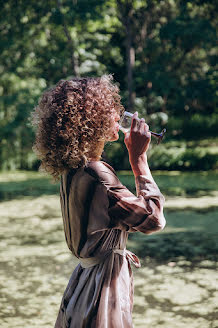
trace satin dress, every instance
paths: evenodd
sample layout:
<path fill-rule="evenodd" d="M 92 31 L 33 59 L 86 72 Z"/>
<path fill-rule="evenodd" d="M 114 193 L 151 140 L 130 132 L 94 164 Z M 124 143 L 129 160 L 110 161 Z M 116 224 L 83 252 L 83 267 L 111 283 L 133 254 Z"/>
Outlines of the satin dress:
<path fill-rule="evenodd" d="M 56 321 L 55 328 L 133 328 L 132 317 L 134 288 L 131 263 L 139 268 L 140 262 L 136 255 L 126 249 L 128 234 L 138 231 L 147 234 L 163 229 L 165 222 L 163 211 L 164 198 L 155 182 L 142 175 L 135 178 L 137 196 L 130 192 L 119 180 L 114 169 L 104 161 L 90 161 L 85 168 L 72 169 L 67 171 L 61 176 L 60 191 L 60 198 L 64 229 L 67 244 L 70 250 L 80 261 L 71 276 L 63 295 Z"/>

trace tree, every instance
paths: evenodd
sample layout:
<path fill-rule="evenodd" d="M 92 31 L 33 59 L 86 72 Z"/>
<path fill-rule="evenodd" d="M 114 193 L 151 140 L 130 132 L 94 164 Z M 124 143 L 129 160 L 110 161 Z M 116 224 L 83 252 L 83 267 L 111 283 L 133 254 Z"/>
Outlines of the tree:
<path fill-rule="evenodd" d="M 114 73 L 115 82 L 119 83 L 124 106 L 131 111 L 138 110 L 140 115 L 148 117 L 152 128 L 160 128 L 166 118 L 169 117 L 167 126 L 168 136 L 188 138 L 216 135 L 218 122 L 216 86 L 217 82 L 216 68 L 217 62 L 216 33 L 217 25 L 217 5 L 215 1 L 203 0 L 186 1 L 164 0 L 81 0 L 17 1 L 1 1 L 0 22 L 0 95 L 0 156 L 2 168 L 31 168 L 35 160 L 31 150 L 34 136 L 28 117 L 43 90 L 49 87 L 61 79 L 73 76 L 99 76 L 105 73 Z"/>

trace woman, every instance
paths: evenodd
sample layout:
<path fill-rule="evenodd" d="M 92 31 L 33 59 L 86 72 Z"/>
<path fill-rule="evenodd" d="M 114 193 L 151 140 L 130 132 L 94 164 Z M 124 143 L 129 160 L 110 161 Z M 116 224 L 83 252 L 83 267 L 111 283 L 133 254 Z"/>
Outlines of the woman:
<path fill-rule="evenodd" d="M 132 328 L 133 290 L 133 277 L 130 263 L 139 268 L 140 264 L 138 257 L 126 249 L 126 244 L 129 232 L 140 231 L 146 235 L 162 229 L 165 225 L 165 219 L 163 213 L 163 205 L 164 199 L 152 177 L 147 161 L 147 152 L 151 137 L 148 126 L 143 119 L 137 119 L 137 111 L 134 115 L 130 132 L 125 135 L 125 144 L 128 150 L 130 162 L 135 178 L 137 197 L 128 190 L 119 180 L 113 168 L 108 164 L 101 160 L 104 144 L 109 141 L 116 141 L 119 137 L 118 133 L 119 127 L 118 122 L 123 111 L 117 86 L 113 84 L 111 75 L 105 75 L 100 78 L 75 78 L 68 81 L 61 81 L 52 89 L 46 92 L 41 99 L 33 114 L 33 121 L 37 127 L 36 140 L 33 148 L 41 160 L 41 167 L 52 175 L 56 180 L 60 175 L 60 198 L 66 242 L 71 252 L 78 258 L 80 262 L 72 274 L 63 296 L 54 328 L 82 328 L 86 327 L 109 328 Z"/>

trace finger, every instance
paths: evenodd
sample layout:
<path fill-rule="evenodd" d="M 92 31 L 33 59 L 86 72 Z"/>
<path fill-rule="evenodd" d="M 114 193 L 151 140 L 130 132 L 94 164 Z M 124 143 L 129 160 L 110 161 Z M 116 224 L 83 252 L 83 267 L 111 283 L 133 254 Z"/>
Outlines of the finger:
<path fill-rule="evenodd" d="M 151 139 L 151 133 L 149 132 L 147 132 L 147 138 Z"/>
<path fill-rule="evenodd" d="M 131 124 L 131 130 L 135 128 L 137 128 L 138 116 L 138 112 L 135 112 L 133 115 L 132 121 Z"/>
<path fill-rule="evenodd" d="M 139 130 L 141 134 L 144 134 L 145 126 L 145 122 L 144 118 L 142 118 L 139 123 Z"/>
<path fill-rule="evenodd" d="M 144 126 L 144 135 L 149 139 L 151 139 L 151 134 L 149 130 L 149 126 L 145 123 Z"/>
<path fill-rule="evenodd" d="M 143 123 L 143 129 L 144 135 L 145 135 L 149 138 L 151 138 L 151 134 L 149 130 L 149 126 L 145 123 L 144 125 Z"/>
<path fill-rule="evenodd" d="M 149 125 L 145 123 L 145 129 L 147 133 L 149 130 Z"/>

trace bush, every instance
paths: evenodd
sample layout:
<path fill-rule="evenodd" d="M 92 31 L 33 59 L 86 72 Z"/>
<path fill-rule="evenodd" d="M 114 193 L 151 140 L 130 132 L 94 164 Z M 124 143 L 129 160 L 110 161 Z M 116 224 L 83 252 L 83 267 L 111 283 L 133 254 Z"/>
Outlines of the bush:
<path fill-rule="evenodd" d="M 166 137 L 171 140 L 176 138 L 178 139 L 195 140 L 202 139 L 214 136 L 215 137 L 217 136 L 218 118 L 218 113 L 213 113 L 210 115 L 204 115 L 196 113 L 191 116 L 183 117 L 170 117 L 166 126 L 168 133 Z"/>
<path fill-rule="evenodd" d="M 181 142 L 180 144 L 178 141 L 177 145 L 167 144 L 160 145 L 151 149 L 149 155 L 149 162 L 151 169 L 170 170 L 210 170 L 218 168 L 218 147 L 196 147 L 194 143 L 191 147 L 188 143 Z"/>

